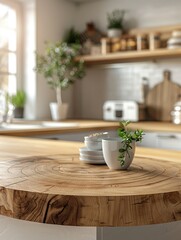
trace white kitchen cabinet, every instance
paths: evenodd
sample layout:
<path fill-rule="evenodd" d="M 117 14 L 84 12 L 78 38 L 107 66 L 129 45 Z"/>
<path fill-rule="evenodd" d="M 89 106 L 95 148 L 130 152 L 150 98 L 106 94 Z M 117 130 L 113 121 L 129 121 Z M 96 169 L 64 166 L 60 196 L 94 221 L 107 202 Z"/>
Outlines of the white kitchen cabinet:
<path fill-rule="evenodd" d="M 139 146 L 155 148 L 168 149 L 177 150 L 181 150 L 181 133 L 165 132 L 146 132 L 143 141 L 140 143 L 138 143 Z"/>
<path fill-rule="evenodd" d="M 145 132 L 145 134 L 141 143 L 138 142 L 137 145 L 140 146 L 147 147 L 151 147 L 156 148 L 157 146 L 157 133 L 155 132 Z"/>
<path fill-rule="evenodd" d="M 158 133 L 157 135 L 157 139 L 158 147 L 161 148 L 172 149 L 177 150 L 181 150 L 181 134 L 175 133 L 166 133 L 162 134 Z"/>

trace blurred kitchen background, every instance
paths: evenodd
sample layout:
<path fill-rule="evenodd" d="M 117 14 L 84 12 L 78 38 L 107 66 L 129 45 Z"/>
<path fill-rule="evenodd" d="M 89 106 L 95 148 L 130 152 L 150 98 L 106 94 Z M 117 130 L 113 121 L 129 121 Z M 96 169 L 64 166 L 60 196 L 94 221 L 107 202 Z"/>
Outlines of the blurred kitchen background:
<path fill-rule="evenodd" d="M 33 71 L 35 64 L 35 51 L 44 52 L 44 41 L 49 41 L 54 42 L 62 39 L 66 30 L 73 26 L 77 31 L 81 32 L 85 31 L 87 22 L 93 22 L 98 30 L 106 34 L 107 29 L 107 13 L 117 9 L 122 9 L 126 10 L 125 19 L 125 27 L 126 29 L 172 25 L 181 23 L 181 16 L 180 12 L 181 6 L 181 1 L 177 0 L 134 0 L 68 0 L 0 0 L 0 4 L 8 4 L 17 10 L 18 18 L 17 24 L 18 38 L 17 59 L 17 71 L 14 75 L 18 82 L 10 84 L 9 88 L 13 91 L 19 88 L 24 89 L 27 95 L 25 114 L 25 119 L 46 119 L 50 118 L 49 102 L 55 101 L 55 93 L 51 90 L 42 77 Z M 167 58 L 160 60 L 135 63 L 111 64 L 107 65 L 93 66 L 86 68 L 86 76 L 81 81 L 77 81 L 71 88 L 63 92 L 64 101 L 70 104 L 68 118 L 99 119 L 103 119 L 103 105 L 106 100 L 133 100 L 143 104 L 143 92 L 142 90 L 143 78 L 147 79 L 149 87 L 151 88 L 163 80 L 163 71 L 168 70 L 172 72 L 171 77 L 172 81 L 181 85 L 181 59 L 177 58 L 168 59 Z"/>

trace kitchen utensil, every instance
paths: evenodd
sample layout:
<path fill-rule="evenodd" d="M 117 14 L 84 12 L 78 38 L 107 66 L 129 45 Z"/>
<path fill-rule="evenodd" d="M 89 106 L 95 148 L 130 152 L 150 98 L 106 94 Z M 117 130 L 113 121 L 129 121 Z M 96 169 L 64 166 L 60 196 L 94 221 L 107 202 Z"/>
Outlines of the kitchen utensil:
<path fill-rule="evenodd" d="M 181 94 L 181 86 L 171 81 L 171 72 L 167 70 L 163 73 L 164 80 L 160 83 L 158 84 L 149 91 L 146 97 L 146 103 L 148 118 L 149 120 L 166 121 L 171 121 L 171 112 L 174 104 L 177 100 L 178 95 Z"/>

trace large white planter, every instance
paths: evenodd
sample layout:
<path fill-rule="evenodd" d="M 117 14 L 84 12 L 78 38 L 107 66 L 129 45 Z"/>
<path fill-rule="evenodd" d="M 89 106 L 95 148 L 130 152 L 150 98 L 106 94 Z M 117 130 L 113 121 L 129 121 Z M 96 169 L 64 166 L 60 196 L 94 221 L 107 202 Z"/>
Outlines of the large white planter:
<path fill-rule="evenodd" d="M 68 106 L 68 104 L 67 103 L 63 103 L 60 105 L 58 105 L 58 103 L 53 102 L 51 103 L 50 104 L 50 108 L 52 119 L 53 120 L 62 120 L 67 118 Z"/>
<path fill-rule="evenodd" d="M 107 34 L 109 38 L 117 38 L 121 36 L 122 32 L 122 30 L 120 29 L 108 29 Z"/>
<path fill-rule="evenodd" d="M 121 138 L 108 138 L 102 140 L 102 147 L 104 159 L 108 167 L 112 170 L 117 170 L 121 169 L 124 170 L 128 168 L 131 164 L 133 160 L 135 152 L 135 142 L 132 143 L 132 149 L 129 150 L 129 155 L 127 154 L 125 154 L 125 163 L 122 167 L 118 158 L 120 154 L 119 151 L 119 149 L 123 147 L 123 143 L 121 142 Z"/>

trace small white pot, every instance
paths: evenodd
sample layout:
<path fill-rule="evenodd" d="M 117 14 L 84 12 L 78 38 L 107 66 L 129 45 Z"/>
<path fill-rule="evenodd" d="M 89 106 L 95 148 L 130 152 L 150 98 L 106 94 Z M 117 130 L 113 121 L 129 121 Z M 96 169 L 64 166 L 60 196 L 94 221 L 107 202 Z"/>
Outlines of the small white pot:
<path fill-rule="evenodd" d="M 120 37 L 122 33 L 122 30 L 120 29 L 108 29 L 107 34 L 109 38 L 113 38 Z"/>
<path fill-rule="evenodd" d="M 117 170 L 121 169 L 124 170 L 128 168 L 131 164 L 133 160 L 135 152 L 135 142 L 132 142 L 131 147 L 132 145 L 132 149 L 129 150 L 129 155 L 127 154 L 125 154 L 125 163 L 122 167 L 118 158 L 120 154 L 119 151 L 120 148 L 122 148 L 123 144 L 121 141 L 121 138 L 109 138 L 107 139 L 103 139 L 102 142 L 102 147 L 104 159 L 108 167 L 112 170 Z"/>
<path fill-rule="evenodd" d="M 50 108 L 52 119 L 53 120 L 62 120 L 67 118 L 68 106 L 68 104 L 67 103 L 63 103 L 60 105 L 57 104 L 59 103 L 53 102 L 51 103 L 50 104 Z"/>

